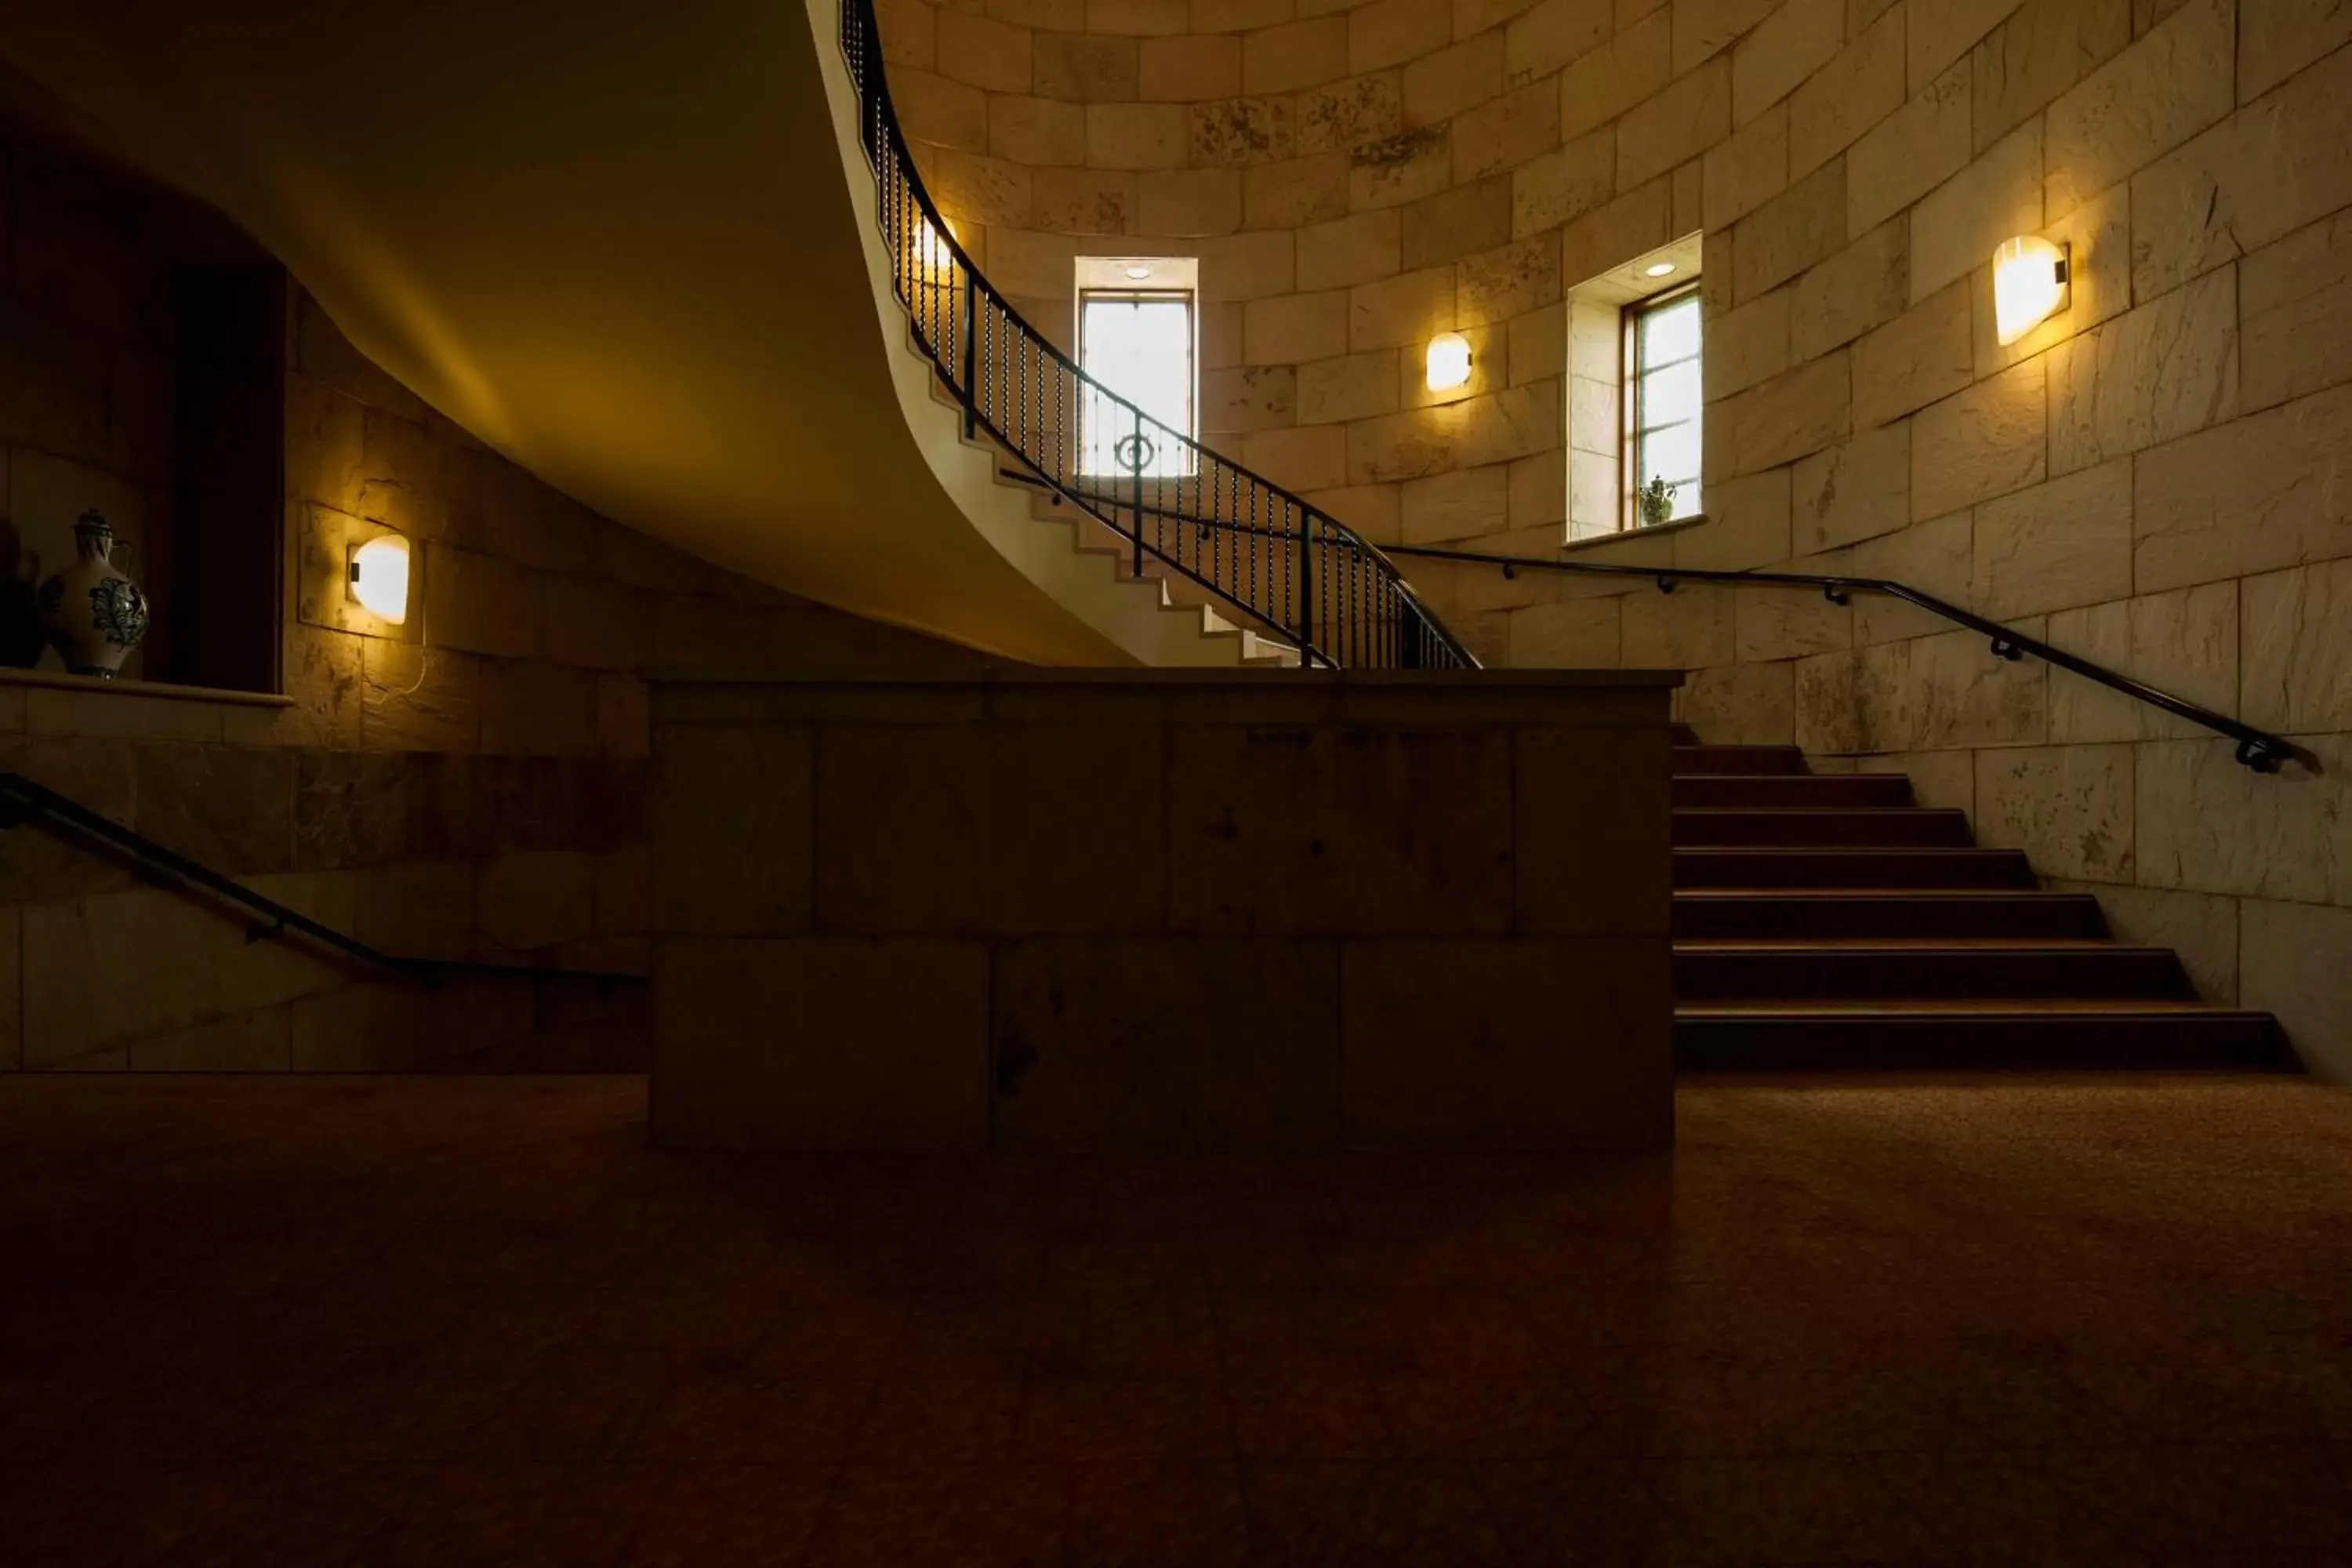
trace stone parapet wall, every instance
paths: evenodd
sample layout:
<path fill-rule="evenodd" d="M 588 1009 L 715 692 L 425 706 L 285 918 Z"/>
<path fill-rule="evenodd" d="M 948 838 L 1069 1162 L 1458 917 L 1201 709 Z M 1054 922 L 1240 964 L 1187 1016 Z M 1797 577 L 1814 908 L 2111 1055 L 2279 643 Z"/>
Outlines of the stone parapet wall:
<path fill-rule="evenodd" d="M 1671 1137 L 1667 686 L 1650 673 L 1386 678 L 1271 671 L 1223 678 L 1123 671 L 918 682 L 658 682 L 655 689 L 656 1138 L 669 1146 L 1002 1149 L 1657 1146 Z"/>
<path fill-rule="evenodd" d="M 894 0 L 883 7 L 900 99 L 938 192 L 999 283 L 1062 331 L 1072 254 L 1124 251 L 1202 257 L 1205 436 L 1378 539 L 1547 555 L 1564 539 L 1563 290 L 1672 238 L 1703 229 L 1707 352 L 1704 523 L 1577 547 L 1580 559 L 1706 568 L 1784 568 L 1895 577 L 2305 744 L 2322 766 L 2255 780 L 2231 763 L 2230 746 L 2061 672 L 1995 660 L 1983 640 L 1890 601 L 1686 586 L 1677 593 L 1412 563 L 1413 580 L 1490 664 L 1686 668 L 1679 711 L 1710 741 L 1799 742 L 1822 766 L 1906 769 L 1930 803 L 1968 807 L 1984 842 L 2023 847 L 2049 879 L 2095 888 L 2122 934 L 2179 947 L 2208 998 L 2273 1009 L 2314 1063 L 2352 1074 L 2352 652 L 2339 611 L 2352 584 L 2352 11 L 2317 0 L 1144 0 L 1118 5 L 1072 0 Z M 2072 246 L 2072 307 L 2007 349 L 1995 342 L 1989 260 L 1998 242 L 2035 232 Z M 1471 332 L 1483 371 L 1457 400 L 1416 400 L 1416 345 L 1448 327 Z"/>

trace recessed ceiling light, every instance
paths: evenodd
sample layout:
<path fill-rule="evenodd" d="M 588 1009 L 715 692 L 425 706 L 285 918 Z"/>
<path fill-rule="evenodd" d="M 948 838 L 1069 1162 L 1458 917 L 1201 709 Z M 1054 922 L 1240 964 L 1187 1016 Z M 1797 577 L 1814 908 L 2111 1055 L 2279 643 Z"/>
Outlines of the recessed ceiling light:
<path fill-rule="evenodd" d="M 1670 275 L 1676 270 L 1676 264 L 1670 261 L 1660 261 L 1652 264 L 1643 269 L 1645 276 L 1652 278 L 1659 278 Z"/>
<path fill-rule="evenodd" d="M 1131 279 L 1141 280 L 1150 277 L 1152 269 L 1147 265 L 1134 265 L 1125 268 L 1126 276 Z"/>

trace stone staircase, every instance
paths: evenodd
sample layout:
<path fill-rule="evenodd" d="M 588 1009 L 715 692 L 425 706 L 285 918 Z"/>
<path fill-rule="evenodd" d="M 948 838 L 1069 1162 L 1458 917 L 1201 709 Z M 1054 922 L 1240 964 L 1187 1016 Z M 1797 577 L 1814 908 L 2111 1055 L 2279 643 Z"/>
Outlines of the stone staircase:
<path fill-rule="evenodd" d="M 1811 774 L 1796 747 L 1706 746 L 1684 731 L 1675 752 L 1674 918 L 1678 1066 L 1687 1069 L 1887 1068 L 2295 1068 L 2296 1061 L 2270 1015 L 2203 1005 L 2172 951 L 2115 941 L 2093 896 L 2043 891 L 2021 851 L 1977 847 L 1963 812 L 1918 806 L 1904 774 Z"/>

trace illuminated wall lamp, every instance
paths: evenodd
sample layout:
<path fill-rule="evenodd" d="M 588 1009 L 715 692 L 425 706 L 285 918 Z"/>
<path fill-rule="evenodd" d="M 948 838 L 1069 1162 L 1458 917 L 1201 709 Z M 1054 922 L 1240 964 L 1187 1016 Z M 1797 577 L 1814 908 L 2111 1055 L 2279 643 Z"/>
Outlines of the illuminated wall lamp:
<path fill-rule="evenodd" d="M 404 537 L 390 533 L 354 547 L 350 554 L 348 577 L 350 596 L 372 614 L 389 624 L 403 624 L 407 616 L 411 582 L 411 546 Z"/>
<path fill-rule="evenodd" d="M 1441 392 L 1461 387 L 1470 380 L 1474 354 L 1468 340 L 1458 332 L 1447 332 L 1433 340 L 1428 345 L 1425 363 L 1426 384 L 1431 391 Z"/>
<path fill-rule="evenodd" d="M 1997 339 L 2000 346 L 2013 344 L 2047 318 L 2068 306 L 2070 291 L 2070 257 L 2068 247 L 2037 237 L 2021 236 L 2006 240 L 1997 247 L 1992 260 Z"/>

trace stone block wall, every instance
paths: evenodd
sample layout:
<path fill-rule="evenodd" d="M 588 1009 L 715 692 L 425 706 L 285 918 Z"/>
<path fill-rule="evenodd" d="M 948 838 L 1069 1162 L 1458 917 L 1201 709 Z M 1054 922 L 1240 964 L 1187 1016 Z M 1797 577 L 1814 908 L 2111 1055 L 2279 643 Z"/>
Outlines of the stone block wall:
<path fill-rule="evenodd" d="M 20 772 L 360 939 L 397 953 L 642 973 L 647 964 L 646 668 L 962 668 L 967 652 L 830 610 L 716 570 L 582 508 L 464 434 L 353 350 L 320 309 L 296 290 L 287 324 L 282 697 L 0 671 L 0 769 Z M 645 989 L 478 981 L 427 988 L 325 962 L 298 945 L 247 941 L 247 918 L 142 880 L 128 866 L 24 826 L 0 833 L 0 1069 L 334 1069 L 610 1068 L 643 1065 Z M 53 275 L 35 270 L 33 298 L 0 297 L 0 458 L 11 479 L 9 516 L 32 522 L 168 494 L 172 455 L 141 437 L 139 388 L 169 371 L 99 316 L 140 296 L 146 256 L 138 245 L 84 239 Z M 410 537 L 419 574 L 407 626 L 393 628 L 344 605 L 342 542 L 390 526 Z M 39 259 L 55 244 L 18 205 L 13 254 Z M 75 192 L 76 210 L 105 218 L 117 195 L 100 185 Z"/>
<path fill-rule="evenodd" d="M 1047 325 L 1066 321 L 1071 255 L 1123 251 L 1201 257 L 1207 376 L 1295 377 L 1297 395 L 1278 426 L 1205 436 L 1380 540 L 1550 554 L 1566 537 L 1565 289 L 1672 238 L 1704 230 L 1707 413 L 1704 521 L 1576 546 L 1581 559 L 1729 569 L 1786 567 L 1895 577 L 2295 740 L 2320 765 L 2257 780 L 2231 763 L 2229 745 L 2057 671 L 1994 660 L 1983 641 L 1891 602 L 1687 587 L 1669 597 L 1607 584 L 1412 565 L 1409 574 L 1489 663 L 1685 667 L 1682 713 L 1711 740 L 1801 742 L 1822 766 L 1907 769 L 1928 801 L 1969 808 L 1984 842 L 2024 847 L 2053 879 L 2095 888 L 2124 935 L 2179 946 L 2209 999 L 2275 1009 L 2311 1061 L 2352 1075 L 2351 653 L 2341 612 L 2352 572 L 2352 10 L 2320 0 L 1199 0 L 1113 6 L 1071 0 L 888 0 L 883 11 L 902 103 L 937 191 L 996 279 Z M 1995 343 L 1989 266 L 1994 246 L 2019 232 L 2067 241 L 2075 266 L 2071 307 L 2014 346 Z M 1472 333 L 1482 374 L 1458 401 L 1416 399 L 1417 345 L 1447 327 Z M 985 71 L 963 36 L 995 39 Z"/>
<path fill-rule="evenodd" d="M 655 689 L 656 1139 L 672 1146 L 1015 1150 L 1661 1145 L 1671 1132 L 1667 685 L 1651 672 L 1429 677 L 1148 672 L 1010 674 L 948 681 L 658 682 Z"/>

